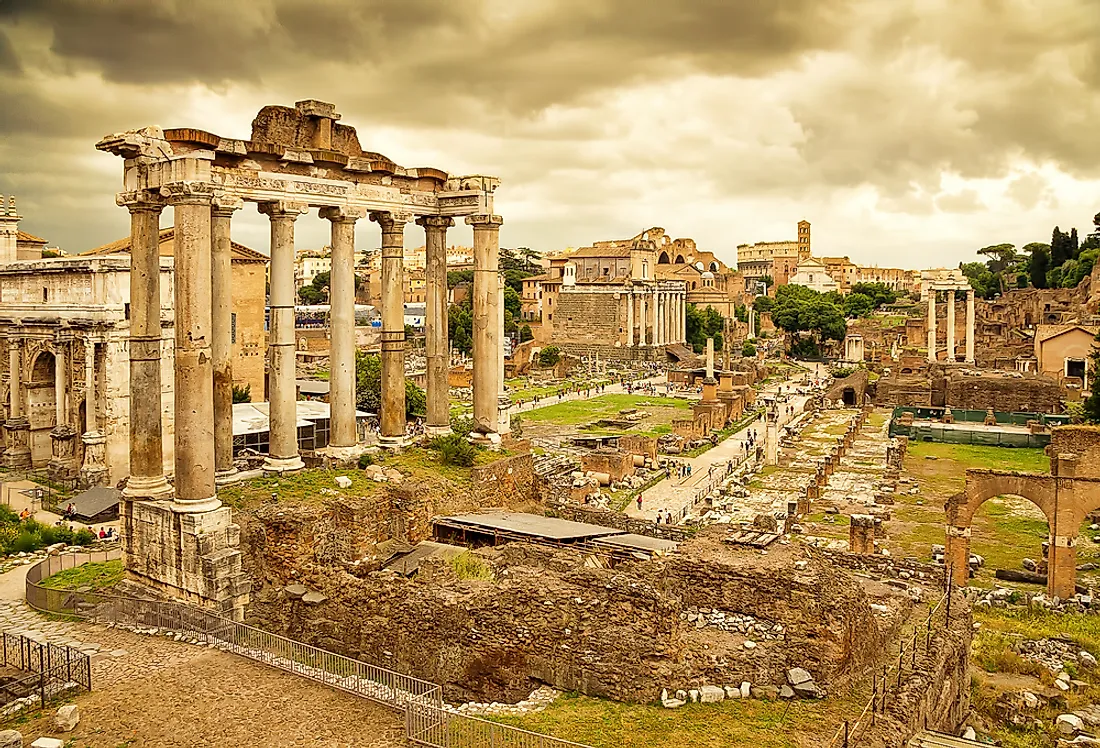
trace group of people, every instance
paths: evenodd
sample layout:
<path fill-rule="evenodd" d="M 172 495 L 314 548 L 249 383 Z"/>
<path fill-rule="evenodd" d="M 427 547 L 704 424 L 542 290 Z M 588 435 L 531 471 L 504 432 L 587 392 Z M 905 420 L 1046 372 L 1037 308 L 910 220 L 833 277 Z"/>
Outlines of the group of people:
<path fill-rule="evenodd" d="M 683 479 L 690 476 L 692 471 L 692 465 L 687 462 L 677 462 L 669 465 L 669 472 L 670 476 L 674 475 L 678 479 Z"/>
<path fill-rule="evenodd" d="M 655 524 L 658 525 L 662 524 L 671 525 L 673 524 L 673 519 L 670 511 L 666 509 L 663 515 L 661 510 L 658 510 L 655 519 Z"/>

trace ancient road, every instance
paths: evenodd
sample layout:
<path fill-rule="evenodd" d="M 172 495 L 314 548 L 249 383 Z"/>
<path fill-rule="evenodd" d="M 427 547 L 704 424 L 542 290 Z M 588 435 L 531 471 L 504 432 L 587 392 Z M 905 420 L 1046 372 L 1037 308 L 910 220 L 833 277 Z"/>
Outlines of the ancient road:
<path fill-rule="evenodd" d="M 658 512 L 670 511 L 675 522 L 682 520 L 690 511 L 694 504 L 696 495 L 705 489 L 711 478 L 712 465 L 716 473 L 731 460 L 738 463 L 745 459 L 743 448 L 749 431 L 755 429 L 757 433 L 757 443 L 763 444 L 765 425 L 762 414 L 743 428 L 720 443 L 697 457 L 680 460 L 691 464 L 691 474 L 683 479 L 672 477 L 663 480 L 643 492 L 641 510 L 633 500 L 626 509 L 628 516 L 654 521 Z M 795 406 L 792 415 L 781 414 L 779 421 L 780 428 L 799 413 L 810 396 L 795 396 L 789 402 Z M 802 382 L 814 376 L 811 371 L 800 378 L 767 386 L 760 394 L 777 392 L 780 386 Z"/>

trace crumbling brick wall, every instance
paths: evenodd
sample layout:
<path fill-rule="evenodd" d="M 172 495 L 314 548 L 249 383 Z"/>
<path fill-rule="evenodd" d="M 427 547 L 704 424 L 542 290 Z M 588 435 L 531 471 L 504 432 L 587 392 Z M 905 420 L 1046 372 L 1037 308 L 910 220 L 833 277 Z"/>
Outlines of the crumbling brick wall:
<path fill-rule="evenodd" d="M 637 435 L 624 435 L 619 438 L 618 446 L 624 452 L 634 455 L 642 455 L 650 458 L 656 461 L 658 453 L 658 439 L 655 437 L 649 437 Z"/>
<path fill-rule="evenodd" d="M 630 533 L 679 541 L 686 540 L 692 536 L 692 531 L 675 525 L 661 524 L 630 517 L 624 513 L 601 507 L 580 505 L 573 503 L 554 503 L 548 511 L 549 515 L 572 521 L 581 522 L 619 529 Z"/>
<path fill-rule="evenodd" d="M 1062 413 L 1065 393 L 1059 383 L 1046 377 L 1030 376 L 1019 378 L 998 375 L 982 376 L 965 376 L 954 374 L 946 378 L 945 405 L 955 408 L 981 410 L 992 408 L 1000 412 L 1023 412 Z"/>
<path fill-rule="evenodd" d="M 1054 458 L 1058 455 L 1067 453 L 1077 455 L 1076 476 L 1100 476 L 1100 428 L 1094 426 L 1072 425 L 1052 428 L 1049 452 Z"/>
<path fill-rule="evenodd" d="M 651 701 L 663 687 L 738 683 L 781 684 L 787 667 L 805 666 L 822 686 L 838 688 L 867 670 L 888 636 L 871 610 L 863 588 L 844 572 L 799 548 L 775 549 L 764 566 L 755 552 L 746 552 L 744 562 L 679 556 L 619 564 L 613 569 L 591 567 L 579 552 L 516 543 L 478 551 L 494 568 L 495 580 L 416 581 L 378 571 L 361 577 L 316 570 L 295 577 L 330 598 L 321 606 L 305 606 L 272 585 L 256 594 L 249 621 L 304 641 L 443 684 L 448 699 L 516 700 L 539 684 L 624 700 Z M 686 621 L 686 610 L 691 607 L 721 610 L 783 625 L 782 638 L 744 647 L 745 635 Z M 807 561 L 805 568 L 794 570 L 795 555 Z"/>
<path fill-rule="evenodd" d="M 533 456 L 530 452 L 501 459 L 486 465 L 473 468 L 471 474 L 471 493 L 474 504 L 478 507 L 506 507 L 515 508 L 537 500 Z"/>

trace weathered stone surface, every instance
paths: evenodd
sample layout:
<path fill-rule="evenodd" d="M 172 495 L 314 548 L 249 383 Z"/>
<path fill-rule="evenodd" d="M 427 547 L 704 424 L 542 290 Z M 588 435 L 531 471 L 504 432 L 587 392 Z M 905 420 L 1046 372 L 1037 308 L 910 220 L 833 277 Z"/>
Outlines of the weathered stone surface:
<path fill-rule="evenodd" d="M 684 700 L 678 699 L 672 698 L 674 699 L 667 699 L 662 701 L 662 705 L 666 708 L 677 708 L 682 706 L 686 703 Z"/>
<path fill-rule="evenodd" d="M 328 598 L 320 592 L 311 591 L 307 593 L 302 597 L 302 601 L 307 604 L 314 605 L 318 605 L 327 601 Z"/>
<path fill-rule="evenodd" d="M 23 736 L 19 731 L 12 729 L 0 731 L 0 748 L 23 748 Z"/>
<path fill-rule="evenodd" d="M 30 748 L 64 748 L 64 742 L 60 739 L 45 737 L 40 737 L 31 744 Z"/>
<path fill-rule="evenodd" d="M 699 700 L 703 703 L 715 703 L 725 700 L 725 692 L 722 687 L 707 685 L 699 688 Z"/>
<path fill-rule="evenodd" d="M 690 689 L 688 692 L 690 702 L 695 703 L 699 702 L 700 694 L 699 690 L 695 689 Z"/>
<path fill-rule="evenodd" d="M 789 684 L 793 686 L 808 682 L 813 680 L 813 678 L 809 672 L 802 668 L 798 667 L 796 668 L 792 668 L 787 671 L 787 679 Z"/>
<path fill-rule="evenodd" d="M 746 699 L 750 698 L 751 694 L 751 685 L 747 680 L 741 683 L 739 688 L 742 699 Z"/>
<path fill-rule="evenodd" d="M 783 685 L 780 689 L 779 693 L 779 697 L 783 699 L 790 699 L 794 698 L 795 694 L 791 687 L 787 685 Z"/>
<path fill-rule="evenodd" d="M 287 585 L 285 589 L 286 594 L 292 599 L 302 599 L 309 591 L 304 585 L 298 584 Z"/>
<path fill-rule="evenodd" d="M 1075 714 L 1061 714 L 1056 719 L 1056 726 L 1059 732 L 1064 735 L 1074 735 L 1084 730 L 1084 723 L 1082 719 Z"/>
<path fill-rule="evenodd" d="M 55 714 L 54 719 L 54 723 L 58 730 L 65 732 L 70 732 L 76 727 L 80 720 L 80 714 L 78 706 L 74 704 L 69 704 L 59 708 Z"/>
<path fill-rule="evenodd" d="M 725 686 L 724 689 L 726 699 L 741 699 L 741 692 L 739 688 L 734 686 Z"/>

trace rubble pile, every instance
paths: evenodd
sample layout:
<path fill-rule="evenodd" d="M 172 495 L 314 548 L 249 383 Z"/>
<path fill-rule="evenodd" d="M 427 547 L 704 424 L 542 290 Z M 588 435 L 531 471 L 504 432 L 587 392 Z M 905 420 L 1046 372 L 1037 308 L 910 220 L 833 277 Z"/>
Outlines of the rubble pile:
<path fill-rule="evenodd" d="M 696 628 L 703 628 L 709 626 L 725 631 L 749 635 L 755 638 L 765 640 L 782 640 L 784 636 L 784 627 L 780 624 L 760 619 L 750 615 L 718 610 L 689 608 L 681 615 L 681 619 L 694 624 Z"/>

